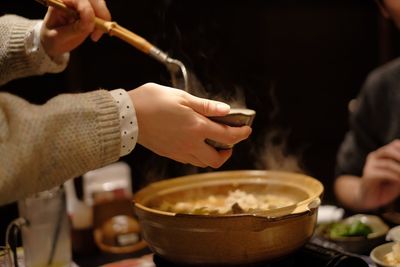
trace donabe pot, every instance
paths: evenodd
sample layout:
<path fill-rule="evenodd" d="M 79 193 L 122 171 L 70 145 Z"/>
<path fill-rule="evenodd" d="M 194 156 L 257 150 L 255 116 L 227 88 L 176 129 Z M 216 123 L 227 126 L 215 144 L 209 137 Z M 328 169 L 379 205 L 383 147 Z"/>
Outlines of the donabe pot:
<path fill-rule="evenodd" d="M 302 246 L 312 235 L 316 226 L 317 212 L 323 191 L 323 185 L 317 180 L 308 176 L 295 173 L 272 171 L 245 170 L 241 171 L 233 171 L 215 172 L 186 176 L 153 183 L 136 193 L 134 197 L 134 209 L 142 229 L 143 237 L 154 252 L 163 258 L 175 263 L 201 265 L 237 265 L 248 264 L 272 260 L 290 254 Z M 217 194 L 226 194 L 236 188 L 250 193 L 277 194 L 290 198 L 295 204 L 252 214 L 208 215 L 179 214 L 170 212 L 161 211 L 157 209 L 163 201 L 174 202 Z"/>

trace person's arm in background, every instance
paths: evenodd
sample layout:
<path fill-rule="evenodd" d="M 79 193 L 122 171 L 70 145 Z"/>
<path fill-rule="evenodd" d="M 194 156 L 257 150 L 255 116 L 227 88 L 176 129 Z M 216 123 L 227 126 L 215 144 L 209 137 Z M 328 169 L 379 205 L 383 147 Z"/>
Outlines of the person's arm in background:
<path fill-rule="evenodd" d="M 115 161 L 124 154 L 121 149 L 122 144 L 121 117 L 123 106 L 119 106 L 118 101 L 111 93 L 105 90 L 98 90 L 89 93 L 60 95 L 51 99 L 44 105 L 33 105 L 20 98 L 7 93 L 0 93 L 0 204 L 13 201 L 35 192 L 51 188 L 88 171 Z M 230 110 L 228 105 L 192 96 L 180 90 L 149 83 L 128 92 L 128 100 L 134 103 L 133 107 L 137 117 L 131 117 L 138 125 L 138 142 L 158 154 L 169 157 L 178 161 L 202 167 L 206 166 L 219 167 L 230 157 L 232 150 L 218 152 L 203 141 L 207 138 L 229 144 L 234 144 L 248 137 L 251 131 L 249 127 L 228 127 L 213 122 L 205 117 L 225 115 Z M 86 16 L 92 19 L 95 13 L 99 17 L 98 12 L 84 12 L 90 5 L 83 9 L 78 6 L 87 1 L 70 0 L 64 2 L 79 11 L 81 19 L 77 21 L 57 20 L 51 16 L 63 16 L 50 8 L 42 25 L 41 38 L 46 55 L 52 60 L 57 60 L 62 54 L 75 47 L 91 33 L 94 40 L 98 39 L 97 33 L 93 33 L 93 27 L 80 26 L 79 22 L 92 24 Z M 22 51 L 13 52 L 21 52 L 26 62 L 39 65 L 46 61 L 37 62 Z M 27 23 L 25 28 L 19 26 L 18 34 L 31 31 L 31 24 Z M 41 73 L 27 71 L 17 77 L 22 77 Z M 54 29 L 50 27 L 49 21 L 60 21 Z M 59 49 L 66 43 L 69 48 L 67 50 Z M 20 44 L 14 44 L 11 48 L 19 47 Z M 133 147 L 137 140 L 132 140 Z M 32 67 L 27 70 L 36 70 Z M 23 37 L 20 41 L 26 41 Z M 93 1 L 97 3 L 104 1 Z"/>
<path fill-rule="evenodd" d="M 353 115 L 351 129 L 339 151 L 337 168 L 339 175 L 335 182 L 335 193 L 339 201 L 346 207 L 356 211 L 371 211 L 387 205 L 400 195 L 400 145 L 399 136 L 394 134 L 394 129 L 399 129 L 395 125 L 399 123 L 398 103 L 398 76 L 399 64 L 396 60 L 374 72 L 367 82 L 361 100 L 360 106 Z M 384 18 L 391 20 L 400 29 L 399 1 L 379 0 L 376 1 Z"/>
<path fill-rule="evenodd" d="M 392 91 L 397 91 L 397 75 L 400 62 L 398 61 L 379 68 L 370 74 L 357 99 L 356 109 L 350 115 L 350 129 L 339 149 L 337 157 L 336 177 L 334 189 L 336 197 L 340 204 L 347 208 L 358 212 L 373 211 L 393 201 L 400 193 L 400 141 L 395 139 L 393 130 L 398 122 L 397 107 L 399 103 Z"/>
<path fill-rule="evenodd" d="M 342 204 L 351 209 L 357 211 L 371 211 L 388 204 L 400 195 L 400 140 L 396 140 L 368 154 L 361 178 L 354 175 L 341 175 L 336 179 L 335 186 L 337 197 Z"/>

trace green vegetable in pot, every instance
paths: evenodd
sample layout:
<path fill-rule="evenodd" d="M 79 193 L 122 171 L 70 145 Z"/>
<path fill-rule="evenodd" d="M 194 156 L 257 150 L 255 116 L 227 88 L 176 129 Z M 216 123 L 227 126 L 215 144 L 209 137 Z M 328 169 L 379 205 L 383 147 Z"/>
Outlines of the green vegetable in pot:
<path fill-rule="evenodd" d="M 370 226 L 358 220 L 351 223 L 351 224 L 343 222 L 335 223 L 331 226 L 329 234 L 332 239 L 333 238 L 351 236 L 365 236 L 365 238 L 369 234 L 373 232 Z"/>

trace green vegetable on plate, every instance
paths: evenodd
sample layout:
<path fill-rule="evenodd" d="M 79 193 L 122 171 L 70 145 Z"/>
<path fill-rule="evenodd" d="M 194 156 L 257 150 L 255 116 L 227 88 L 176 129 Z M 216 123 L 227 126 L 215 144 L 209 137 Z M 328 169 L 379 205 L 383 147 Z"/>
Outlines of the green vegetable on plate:
<path fill-rule="evenodd" d="M 336 223 L 334 223 L 330 229 L 329 234 L 330 238 L 346 237 L 353 236 L 363 236 L 367 237 L 368 235 L 369 234 L 373 232 L 370 226 L 358 220 L 355 221 L 351 223 L 340 222 Z"/>

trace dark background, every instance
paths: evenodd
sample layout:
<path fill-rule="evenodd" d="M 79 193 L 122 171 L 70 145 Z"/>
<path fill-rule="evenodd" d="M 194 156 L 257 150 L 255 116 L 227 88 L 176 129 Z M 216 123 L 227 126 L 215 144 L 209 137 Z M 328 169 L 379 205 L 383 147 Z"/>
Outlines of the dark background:
<path fill-rule="evenodd" d="M 208 97 L 239 100 L 257 113 L 251 138 L 235 146 L 233 157 L 220 169 L 258 169 L 284 168 L 286 159 L 294 158 L 299 168 L 322 181 L 325 186 L 324 204 L 336 203 L 332 192 L 333 173 L 336 151 L 348 127 L 348 102 L 356 96 L 368 72 L 398 55 L 399 42 L 395 28 L 381 17 L 373 1 L 357 0 L 240 0 L 191 0 L 157 0 L 135 1 L 111 0 L 107 3 L 115 21 L 138 34 L 184 63 L 199 80 Z M 10 82 L 0 89 L 23 97 L 33 103 L 41 104 L 57 94 L 69 92 L 83 92 L 101 88 L 113 89 L 117 88 L 132 89 L 150 81 L 170 85 L 168 72 L 162 65 L 116 38 L 105 36 L 96 44 L 89 40 L 72 53 L 70 63 L 66 71 L 60 74 L 52 74 Z M 129 163 L 132 169 L 134 191 L 152 181 L 172 177 L 194 171 L 203 172 L 212 169 L 198 170 L 161 158 L 138 145 L 132 154 L 121 159 Z M 46 9 L 32 0 L 1 0 L 0 12 L 17 14 L 31 18 L 42 18 Z M 2 240 L 8 222 L 17 215 L 16 204 L 0 207 L 0 236 Z M 274 159 L 278 157 L 277 164 L 266 163 L 265 156 Z"/>

